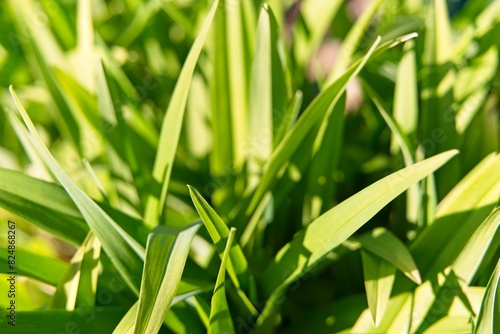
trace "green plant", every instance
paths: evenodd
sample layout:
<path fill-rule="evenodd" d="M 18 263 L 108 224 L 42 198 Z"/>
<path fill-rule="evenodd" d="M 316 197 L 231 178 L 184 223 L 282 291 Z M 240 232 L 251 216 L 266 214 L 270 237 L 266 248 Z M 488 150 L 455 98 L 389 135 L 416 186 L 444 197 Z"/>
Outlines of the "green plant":
<path fill-rule="evenodd" d="M 305 0 L 296 4 L 292 1 L 102 1 L 12 0 L 1 4 L 0 83 L 10 94 L 0 95 L 5 112 L 1 117 L 0 218 L 17 222 L 15 271 L 20 278 L 17 285 L 15 327 L 8 313 L 0 319 L 1 332 L 186 333 L 304 333 L 470 333 L 494 333 L 499 330 L 500 174 L 498 103 L 500 1 L 469 1 L 451 19 L 445 1 L 372 1 L 355 20 L 348 16 L 352 2 Z M 1 289 L 9 290 L 11 254 L 7 243 L 0 251 Z M 327 68 L 320 56 L 335 38 L 343 40 L 332 67 Z M 357 98 L 358 107 L 351 104 L 356 83 L 365 96 Z M 53 245 L 69 250 L 69 259 Z"/>

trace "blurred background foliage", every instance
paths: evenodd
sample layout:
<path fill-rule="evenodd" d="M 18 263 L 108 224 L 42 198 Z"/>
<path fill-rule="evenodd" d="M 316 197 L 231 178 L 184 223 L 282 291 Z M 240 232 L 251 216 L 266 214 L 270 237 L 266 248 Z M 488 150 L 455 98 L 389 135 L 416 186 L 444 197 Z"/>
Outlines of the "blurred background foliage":
<path fill-rule="evenodd" d="M 263 1 L 224 0 L 220 6 L 192 78 L 186 110 L 169 185 L 166 214 L 155 218 L 181 227 L 197 219 L 186 184 L 198 189 L 224 221 L 244 226 L 249 218 L 242 214 L 250 199 L 247 192 L 258 185 L 265 164 L 290 128 L 321 91 L 370 48 L 378 35 L 385 42 L 416 31 L 419 37 L 396 46 L 369 61 L 341 98 L 341 113 L 314 129 L 324 135 L 313 147 L 317 154 L 303 166 L 291 165 L 275 187 L 274 204 L 267 207 L 244 249 L 256 273 L 302 228 L 340 202 L 383 177 L 409 164 L 395 131 L 389 127 L 385 109 L 404 135 L 413 162 L 453 148 L 462 152 L 437 173 L 381 210 L 357 234 L 385 226 L 406 244 L 433 222 L 437 203 L 484 158 L 499 149 L 499 93 L 500 1 L 441 1 L 407 0 L 369 1 L 271 0 L 267 2 L 274 15 L 270 36 L 273 52 L 270 63 L 258 63 L 260 37 L 257 22 Z M 75 0 L 11 0 L 0 2 L 0 103 L 4 108 L 15 110 L 8 88 L 12 83 L 48 148 L 65 171 L 91 197 L 142 221 L 147 214 L 147 196 L 155 186 L 153 173 L 163 120 L 182 67 L 213 1 L 181 0 L 91 0 L 89 6 Z M 365 306 L 361 257 L 355 252 L 347 252 L 332 266 L 325 266 L 314 280 L 307 280 L 291 293 L 283 311 L 282 329 L 297 333 L 313 322 L 307 309 L 325 310 L 314 314 L 324 326 L 333 323 L 340 329 L 350 328 Z M 48 181 L 54 181 L 42 163 L 24 148 L 5 113 L 0 113 L 0 165 Z M 1 220 L 14 219 L 18 224 L 18 244 L 29 251 L 66 261 L 75 253 L 75 245 L 54 236 L 1 208 Z M 55 289 L 30 278 L 19 280 L 18 310 L 47 308 Z M 101 57 L 116 117 L 103 114 L 95 55 Z M 486 286 L 500 252 L 494 249 L 471 285 Z M 344 299 L 356 306 L 343 320 L 331 319 L 326 310 L 343 311 L 330 301 Z M 262 112 L 261 86 L 270 86 L 272 115 Z M 216 278 L 218 265 L 211 256 L 203 277 Z M 93 172 L 107 191 L 105 196 L 92 176 Z M 123 304 L 129 306 L 133 298 L 125 294 Z M 305 143 L 317 138 L 308 136 Z"/>

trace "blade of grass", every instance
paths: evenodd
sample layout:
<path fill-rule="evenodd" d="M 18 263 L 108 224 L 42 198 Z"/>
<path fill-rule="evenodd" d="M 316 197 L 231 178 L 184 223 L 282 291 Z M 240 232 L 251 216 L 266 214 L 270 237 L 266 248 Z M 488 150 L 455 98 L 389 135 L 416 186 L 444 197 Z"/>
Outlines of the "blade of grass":
<path fill-rule="evenodd" d="M 384 260 L 368 252 L 361 251 L 363 266 L 364 281 L 369 308 L 371 312 L 373 321 L 375 327 L 378 327 L 386 309 L 393 286 L 395 274 L 395 267 Z"/>
<path fill-rule="evenodd" d="M 16 247 L 16 257 L 18 260 L 16 263 L 16 271 L 18 275 L 32 278 L 56 287 L 63 277 L 68 268 L 68 264 L 56 258 L 47 256 L 32 252 L 32 251 L 18 247 Z M 8 248 L 0 248 L 0 272 L 5 274 L 9 271 L 8 260 Z"/>
<path fill-rule="evenodd" d="M 425 147 L 425 155 L 428 156 L 451 149 L 457 148 L 456 117 L 455 112 L 452 107 L 454 101 L 453 90 L 453 85 L 456 79 L 455 69 L 452 60 L 452 36 L 447 8 L 445 0 L 436 0 L 430 10 L 429 15 L 431 19 L 427 20 L 424 53 L 425 75 L 422 85 L 422 132 L 421 142 Z M 443 198 L 459 180 L 459 161 L 453 161 L 436 173 L 436 188 L 438 200 Z"/>
<path fill-rule="evenodd" d="M 403 48 L 403 55 L 399 63 L 395 85 L 394 99 L 393 116 L 395 121 L 400 127 L 402 132 L 410 141 L 414 141 L 418 124 L 418 111 L 419 107 L 418 102 L 417 71 L 415 45 L 415 41 L 408 41 Z M 399 146 L 403 150 L 398 134 L 393 131 L 391 142 L 391 152 L 396 153 Z"/>
<path fill-rule="evenodd" d="M 303 113 L 297 122 L 284 138 L 278 147 L 274 150 L 272 155 L 265 165 L 261 181 L 257 187 L 250 203 L 246 210 L 247 213 L 254 211 L 254 210 L 264 195 L 268 190 L 280 169 L 284 166 L 291 157 L 302 141 L 316 124 L 322 118 L 329 108 L 329 106 L 335 105 L 341 94 L 346 88 L 347 84 L 361 69 L 372 54 L 378 44 L 379 39 L 362 60 L 348 71 L 338 80 L 328 87 L 323 90 L 322 92 Z"/>
<path fill-rule="evenodd" d="M 491 212 L 497 202 L 500 189 L 500 156 L 493 154 L 487 157 L 470 172 L 447 196 L 439 205 L 434 222 L 422 231 L 411 245 L 410 250 L 416 262 L 424 280 L 430 277 L 450 266 L 465 245 L 467 241 L 478 227 Z"/>
<path fill-rule="evenodd" d="M 235 230 L 233 227 L 229 233 L 223 256 L 222 261 L 217 278 L 214 292 L 213 293 L 211 304 L 210 319 L 210 325 L 208 329 L 208 334 L 226 333 L 230 334 L 235 333 L 226 298 L 225 285 L 226 265 L 235 235 Z"/>
<path fill-rule="evenodd" d="M 279 304 L 275 302 L 290 284 L 314 268 L 328 253 L 347 239 L 370 219 L 388 203 L 412 185 L 436 170 L 458 153 L 455 149 L 433 157 L 394 173 L 375 183 L 347 199 L 312 222 L 293 239 L 279 250 L 274 261 L 266 268 L 263 278 L 263 288 L 266 295 L 270 296 L 264 308 L 257 321 L 257 325 L 264 330 L 268 330 Z"/>
<path fill-rule="evenodd" d="M 493 211 L 477 229 L 467 242 L 467 243 L 456 258 L 451 267 L 458 277 L 467 284 L 470 284 L 483 260 L 486 253 L 493 241 L 493 239 L 500 225 L 500 207 L 496 207 Z"/>
<path fill-rule="evenodd" d="M 153 172 L 154 189 L 161 189 L 161 191 L 154 191 L 149 197 L 146 203 L 145 220 L 146 224 L 153 226 L 157 225 L 162 214 L 166 198 L 173 164 L 177 148 L 190 85 L 195 67 L 210 27 L 218 7 L 218 0 L 215 0 L 192 47 L 181 71 L 164 118 L 162 125 Z"/>
<path fill-rule="evenodd" d="M 180 302 L 185 300 L 192 296 L 196 296 L 202 293 L 207 292 L 213 290 L 213 284 L 208 285 L 204 286 L 198 285 L 191 285 L 187 284 L 182 280 L 179 285 L 178 291 L 178 295 L 173 298 L 171 305 L 164 322 L 167 326 L 172 327 L 175 323 L 169 315 L 174 310 L 173 306 Z M 130 307 L 130 308 L 113 331 L 114 334 L 130 334 L 134 332 L 135 323 L 137 315 L 138 309 L 138 301 Z"/>
<path fill-rule="evenodd" d="M 436 170 L 458 153 L 457 151 L 448 151 L 394 173 L 364 189 L 327 212 L 314 221 L 293 240 L 282 248 L 278 253 L 274 262 L 266 270 L 264 275 L 265 291 L 269 294 L 280 287 L 285 287 L 310 269 L 330 251 L 344 241 L 357 230 L 387 204 L 413 184 Z"/>
<path fill-rule="evenodd" d="M 378 55 L 398 44 L 416 36 L 415 34 L 410 34 L 384 44 L 377 48 L 379 38 L 363 58 L 359 60 L 337 80 L 329 86 L 324 88 L 320 94 L 309 106 L 302 114 L 301 116 L 274 151 L 271 157 L 267 162 L 265 166 L 261 181 L 252 196 L 250 204 L 245 203 L 244 214 L 249 215 L 253 212 L 263 197 L 271 188 L 276 178 L 287 164 L 298 148 L 311 130 L 338 101 L 345 90 L 349 81 L 355 76 L 372 56 Z M 237 222 L 242 218 L 236 217 Z"/>
<path fill-rule="evenodd" d="M 80 189 L 76 185 L 66 173 L 62 170 L 43 143 L 29 117 L 12 87 L 9 87 L 15 103 L 31 135 L 30 139 L 32 143 L 37 149 L 41 157 L 54 176 L 63 186 L 79 210 L 92 231 L 102 243 L 104 249 L 124 279 L 132 290 L 138 294 L 138 288 L 140 285 L 140 277 L 137 273 L 140 271 L 144 257 L 144 250 L 140 244 L 131 237 L 115 222 L 91 199 Z"/>
<path fill-rule="evenodd" d="M 500 327 L 500 319 L 499 315 L 500 311 L 499 301 L 500 291 L 500 260 L 499 260 L 495 269 L 491 276 L 490 280 L 488 283 L 481 306 L 481 310 L 475 327 L 474 334 L 485 333 L 493 333 Z"/>
<path fill-rule="evenodd" d="M 7 317 L 2 316 L 0 322 L 0 331 L 3 333 L 42 333 L 59 332 L 64 333 L 70 331 L 76 331 L 80 330 L 81 332 L 99 334 L 106 334 L 111 332 L 126 311 L 124 307 L 99 307 L 86 309 L 85 312 L 78 310 L 71 311 L 63 310 L 23 311 L 16 311 L 16 325 L 14 327 L 7 322 Z"/>
<path fill-rule="evenodd" d="M 369 233 L 364 234 L 357 239 L 365 250 L 376 255 L 382 259 L 393 265 L 400 270 L 409 278 L 417 284 L 422 284 L 420 274 L 410 253 L 406 247 L 398 238 L 385 228 L 380 227 L 375 229 Z"/>
<path fill-rule="evenodd" d="M 274 91 L 274 83 L 279 79 L 275 78 L 281 69 L 275 68 L 278 64 L 272 60 L 277 58 L 276 43 L 277 45 L 276 34 L 277 25 L 272 12 L 268 6 L 264 5 L 260 12 L 257 30 L 257 44 L 253 61 L 250 88 L 249 111 L 249 120 L 250 132 L 249 137 L 250 143 L 248 155 L 249 183 L 249 187 L 253 188 L 258 182 L 263 162 L 267 160 L 271 154 L 273 141 L 273 115 L 275 106 L 279 111 L 284 110 L 276 106 L 276 100 L 283 99 L 284 91 Z M 282 90 L 286 88 L 281 85 Z"/>
<path fill-rule="evenodd" d="M 192 240 L 200 225 L 196 223 L 180 231 L 174 228 L 166 226 L 160 226 L 155 228 L 149 236 L 146 251 L 146 256 L 139 298 L 137 316 L 135 323 L 134 333 L 157 333 L 164 321 L 165 315 L 173 300 L 180 283 L 182 274 L 187 258 Z"/>
<path fill-rule="evenodd" d="M 373 328 L 369 322 L 360 318 L 355 329 L 360 332 L 372 333 L 387 332 L 389 327 L 397 331 L 409 331 L 405 324 L 409 323 L 408 318 L 412 318 L 412 329 L 417 330 L 427 315 L 431 317 L 426 326 L 430 325 L 437 320 L 429 311 L 436 300 L 438 292 L 444 287 L 443 293 L 450 294 L 450 287 L 445 287 L 444 282 L 453 283 L 442 272 L 450 273 L 449 267 L 456 265 L 460 275 L 467 279 L 474 275 L 475 266 L 464 272 L 464 264 L 470 260 L 468 254 L 460 255 L 461 251 L 469 241 L 471 246 L 494 224 L 491 220 L 481 228 L 477 228 L 485 219 L 498 201 L 498 193 L 500 185 L 498 173 L 500 160 L 497 155 L 493 154 L 486 158 L 457 185 L 440 204 L 436 219 L 431 225 L 427 226 L 411 245 L 410 250 L 422 274 L 424 283 L 415 290 L 413 285 L 406 280 L 402 283 L 398 277 L 395 284 L 398 288 L 396 294 L 404 295 L 407 302 L 411 304 L 413 308 L 399 312 L 387 312 L 379 328 Z M 489 245 L 486 240 L 486 244 L 473 253 L 479 257 Z M 433 306 L 441 309 L 440 315 L 444 306 L 449 305 L 450 298 L 444 298 L 447 304 Z M 454 289 L 462 288 L 455 284 L 451 286 L 454 297 L 459 294 Z M 475 230 L 478 234 L 472 238 Z M 469 310 L 469 314 L 474 313 Z"/>
<path fill-rule="evenodd" d="M 62 308 L 69 310 L 73 310 L 77 307 L 94 307 L 98 275 L 98 266 L 101 248 L 99 240 L 90 232 L 89 233 L 81 246 L 73 257 L 70 265 L 63 278 L 59 283 L 56 292 L 53 297 L 51 307 L 52 309 Z"/>
<path fill-rule="evenodd" d="M 191 198 L 195 206 L 197 211 L 209 233 L 212 240 L 221 258 L 223 256 L 225 248 L 224 244 L 229 236 L 230 230 L 220 217 L 204 199 L 198 191 L 192 187 L 188 185 Z M 237 288 L 240 288 L 240 284 L 243 289 L 246 289 L 248 284 L 248 279 L 247 275 L 248 271 L 248 266 L 247 261 L 239 245 L 236 243 L 231 249 L 229 253 L 229 260 L 227 266 L 227 270 L 231 279 Z"/>
<path fill-rule="evenodd" d="M 242 1 L 224 2 L 225 10 L 224 15 L 226 29 L 224 31 L 227 42 L 226 46 L 228 86 L 228 98 L 231 124 L 233 167 L 236 172 L 242 170 L 246 158 L 245 153 L 241 148 L 245 143 L 249 126 L 248 125 L 248 118 L 252 116 L 248 109 L 248 103 L 253 101 L 248 95 L 249 77 L 248 70 L 252 53 L 250 45 L 245 39 L 243 15 L 244 6 Z M 261 84 L 266 85 L 262 81 Z"/>
<path fill-rule="evenodd" d="M 80 214 L 64 190 L 54 184 L 32 178 L 27 176 L 20 172 L 2 169 L 0 167 L 0 206 L 5 209 L 39 227 L 61 238 L 74 244 L 80 245 L 83 241 L 88 231 L 88 227 L 82 219 Z"/>
<path fill-rule="evenodd" d="M 402 128 L 400 123 L 395 118 L 397 113 L 396 109 L 398 105 L 395 105 L 393 113 L 394 117 L 387 112 L 374 90 L 364 81 L 364 86 L 392 133 L 393 139 L 398 146 L 397 147 L 401 150 L 405 165 L 408 166 L 414 163 L 414 159 L 413 154 L 414 150 L 407 130 Z M 418 213 L 420 202 L 419 186 L 414 184 L 407 192 L 407 212 L 406 216 L 409 222 L 416 223 L 418 219 Z"/>

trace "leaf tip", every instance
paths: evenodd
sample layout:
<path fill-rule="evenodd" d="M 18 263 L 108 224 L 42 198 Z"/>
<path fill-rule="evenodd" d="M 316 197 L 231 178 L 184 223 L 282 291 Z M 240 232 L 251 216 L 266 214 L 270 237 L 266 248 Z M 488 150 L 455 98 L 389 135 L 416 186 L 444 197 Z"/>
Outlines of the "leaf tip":
<path fill-rule="evenodd" d="M 417 284 L 420 285 L 422 284 L 422 281 L 420 273 L 418 269 L 415 269 L 409 273 L 409 278 Z"/>

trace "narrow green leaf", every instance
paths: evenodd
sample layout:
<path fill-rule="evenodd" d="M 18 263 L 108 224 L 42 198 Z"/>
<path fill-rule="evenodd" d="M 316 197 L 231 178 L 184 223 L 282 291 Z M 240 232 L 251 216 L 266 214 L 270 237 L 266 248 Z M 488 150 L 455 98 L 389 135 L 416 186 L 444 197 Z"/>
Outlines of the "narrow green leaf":
<path fill-rule="evenodd" d="M 137 273 L 141 271 L 144 254 L 144 250 L 140 244 L 129 235 L 115 222 L 91 199 L 83 192 L 59 166 L 43 143 L 29 117 L 12 87 L 10 87 L 11 94 L 18 109 L 30 133 L 30 140 L 53 175 L 61 184 L 65 189 L 79 210 L 92 231 L 102 243 L 104 249 L 124 279 L 132 290 L 138 294 L 138 288 L 140 285 L 140 277 Z"/>
<path fill-rule="evenodd" d="M 193 296 L 213 290 L 213 284 L 208 285 L 204 286 L 190 286 L 181 280 L 178 290 L 178 295 L 173 298 L 170 309 L 165 318 L 165 324 L 170 327 L 173 327 L 173 322 L 169 315 L 174 309 L 173 306 Z M 132 305 L 132 306 L 123 317 L 120 321 L 112 333 L 116 334 L 134 334 L 134 328 L 138 310 L 138 301 Z"/>
<path fill-rule="evenodd" d="M 211 303 L 210 322 L 210 326 L 208 330 L 208 334 L 226 333 L 230 334 L 235 333 L 226 298 L 225 285 L 226 265 L 235 235 L 236 230 L 232 228 L 229 234 L 222 259 L 222 261 L 217 278 L 216 284 Z"/>
<path fill-rule="evenodd" d="M 146 204 L 145 222 L 151 226 L 157 225 L 162 214 L 166 199 L 171 173 L 181 131 L 183 118 L 190 86 L 194 70 L 210 27 L 218 7 L 218 0 L 215 0 L 191 49 L 179 76 L 168 107 L 162 125 L 153 172 L 154 189 L 161 189 L 161 191 L 154 191 L 149 197 Z"/>
<path fill-rule="evenodd" d="M 352 328 L 350 332 L 355 333 L 371 334 L 388 333 L 411 333 L 410 330 L 412 306 L 412 293 L 400 293 L 391 298 L 388 303 L 386 308 L 385 315 L 378 327 L 374 327 L 370 310 L 366 309 L 360 316 Z M 399 320 L 392 323 L 387 321 L 388 318 Z"/>
<path fill-rule="evenodd" d="M 178 229 L 167 226 L 159 226 L 154 229 L 149 236 L 146 251 L 146 256 L 139 298 L 137 316 L 135 323 L 134 333 L 157 333 L 164 321 L 165 315 L 173 300 L 180 283 L 182 274 L 188 255 L 192 240 L 200 225 L 197 223 L 179 231 Z"/>
<path fill-rule="evenodd" d="M 335 184 L 333 177 L 334 172 L 338 169 L 340 160 L 344 133 L 344 122 L 346 102 L 346 93 L 344 93 L 332 109 L 325 115 L 324 120 L 317 128 L 318 130 L 313 146 L 313 156 L 309 168 L 309 178 L 306 191 L 303 218 L 303 222 L 309 222 L 315 219 L 328 210 L 331 206 L 332 199 L 334 198 Z"/>
<path fill-rule="evenodd" d="M 368 252 L 361 251 L 363 266 L 363 274 L 369 309 L 370 309 L 375 327 L 378 327 L 386 309 L 393 286 L 395 275 L 395 267 L 384 260 Z"/>
<path fill-rule="evenodd" d="M 310 131 L 331 107 L 335 105 L 343 92 L 346 88 L 349 81 L 360 71 L 374 51 L 380 40 L 379 38 L 362 60 L 352 67 L 340 78 L 322 91 L 320 95 L 312 102 L 292 128 L 286 135 L 281 143 L 274 151 L 264 168 L 264 172 L 252 198 L 251 202 L 246 211 L 248 213 L 254 211 L 264 195 L 268 190 L 276 176 L 282 167 L 285 166 L 293 154 Z"/>
<path fill-rule="evenodd" d="M 90 308 L 71 311 L 63 310 L 22 311 L 17 311 L 15 326 L 8 324 L 8 317 L 3 314 L 0 318 L 0 331 L 3 333 L 16 333 L 20 334 L 29 333 L 63 333 L 74 332 L 101 334 L 109 334 L 120 320 L 127 310 L 122 307 L 101 307 L 96 308 Z"/>
<path fill-rule="evenodd" d="M 412 319 L 410 332 L 418 333 L 422 333 L 439 319 L 444 317 L 449 314 L 454 315 L 450 312 L 454 301 L 460 301 L 468 311 L 469 315 L 473 316 L 473 311 L 464 290 L 465 288 L 461 284 L 458 278 L 452 270 L 447 270 L 444 274 L 440 273 L 434 282 L 427 281 L 416 289 L 413 305 L 414 309 L 412 313 Z"/>
<path fill-rule="evenodd" d="M 100 257 L 101 245 L 98 239 L 90 232 L 89 233 L 81 246 L 77 251 L 73 257 L 70 265 L 63 278 L 59 283 L 56 292 L 53 297 L 51 307 L 55 309 L 59 308 L 63 308 L 67 310 L 73 310 L 77 307 L 93 307 L 95 302 L 95 297 L 97 285 L 99 257 Z"/>
<path fill-rule="evenodd" d="M 220 256 L 222 259 L 225 249 L 225 243 L 230 233 L 229 229 L 219 216 L 205 200 L 197 190 L 190 186 L 189 186 L 190 195 L 195 207 L 210 235 L 214 244 L 215 245 Z M 227 270 L 231 279 L 237 288 L 240 288 L 240 283 L 244 289 L 246 289 L 248 282 L 247 272 L 248 268 L 247 261 L 239 245 L 236 243 L 229 252 L 230 256 L 227 266 Z"/>
<path fill-rule="evenodd" d="M 66 193 L 60 186 L 30 177 L 20 172 L 0 168 L 0 207 L 1 207 L 18 216 L 58 237 L 77 245 L 82 243 L 89 229 L 81 217 L 80 213 Z"/>
<path fill-rule="evenodd" d="M 420 274 L 410 253 L 406 247 L 398 238 L 385 228 L 380 227 L 375 229 L 371 233 L 367 233 L 356 239 L 360 242 L 364 249 L 376 255 L 382 259 L 393 265 L 404 273 L 408 277 L 417 284 L 421 284 L 421 279 Z"/>
<path fill-rule="evenodd" d="M 487 286 L 482 303 L 480 314 L 479 314 L 474 333 L 476 334 L 487 333 L 495 333 L 500 327 L 500 302 L 499 304 L 500 296 L 500 260 L 499 260 Z"/>
<path fill-rule="evenodd" d="M 264 276 L 265 287 L 266 293 L 271 293 L 280 286 L 286 286 L 309 270 L 329 252 L 348 238 L 388 203 L 412 185 L 436 170 L 458 153 L 457 151 L 450 151 L 438 155 L 394 173 L 375 183 L 341 203 L 318 218 L 290 242 L 279 251 L 274 262 L 267 269 Z"/>
<path fill-rule="evenodd" d="M 230 110 L 233 159 L 232 163 L 235 170 L 241 170 L 245 161 L 245 152 L 241 148 L 246 142 L 248 130 L 248 118 L 251 114 L 248 109 L 248 102 L 252 103 L 252 98 L 249 99 L 248 93 L 250 60 L 252 52 L 250 48 L 251 43 L 246 41 L 244 28 L 244 6 L 243 1 L 236 1 L 234 2 L 224 2 L 225 12 L 223 15 L 225 19 L 225 28 L 224 33 L 227 40 L 226 48 L 228 85 L 229 89 L 228 94 L 229 110 Z M 267 83 L 261 82 L 264 87 Z"/>
<path fill-rule="evenodd" d="M 423 230 L 411 245 L 410 250 L 416 262 L 424 280 L 432 277 L 451 265 L 474 232 L 492 211 L 498 200 L 498 194 L 500 190 L 500 154 L 491 154 L 479 164 L 440 202 L 434 222 Z"/>
<path fill-rule="evenodd" d="M 452 62 L 452 38 L 448 12 L 445 0 L 436 0 L 430 7 L 429 18 L 426 22 L 425 44 L 423 62 L 424 60 L 423 78 L 421 95 L 422 99 L 421 136 L 420 141 L 425 150 L 425 155 L 428 156 L 458 147 L 456 127 L 456 116 L 453 107 L 454 98 L 453 88 L 456 78 L 455 66 Z M 459 160 L 450 163 L 436 173 L 436 188 L 438 199 L 442 199 L 453 187 L 459 180 Z"/>
<path fill-rule="evenodd" d="M 399 294 L 390 299 L 389 305 L 395 302 L 402 295 L 409 307 L 396 312 L 386 311 L 386 315 L 378 328 L 374 328 L 366 319 L 366 315 L 359 318 L 357 325 L 353 328 L 358 332 L 366 333 L 395 332 L 413 332 L 419 328 L 427 330 L 441 317 L 445 316 L 446 310 L 454 305 L 453 299 L 459 298 L 464 311 L 458 315 L 466 314 L 470 317 L 475 312 L 469 303 L 466 291 L 460 285 L 460 276 L 464 276 L 465 284 L 474 274 L 477 264 L 469 268 L 464 268 L 471 259 L 466 253 L 459 255 L 463 248 L 469 243 L 468 250 L 480 240 L 484 240 L 485 244 L 480 246 L 478 250 L 474 250 L 472 257 L 481 255 L 488 246 L 488 241 L 493 235 L 486 236 L 496 224 L 494 220 L 485 220 L 497 203 L 500 186 L 500 157 L 496 154 L 491 154 L 479 164 L 456 186 L 440 204 L 435 221 L 424 229 L 411 245 L 410 250 L 422 275 L 424 283 L 415 289 L 414 285 L 406 280 L 402 281 L 397 277 L 395 285 Z M 459 277 L 451 270 L 456 264 Z M 412 330 L 408 327 L 411 319 Z"/>
<path fill-rule="evenodd" d="M 252 66 L 252 73 L 250 85 L 249 112 L 249 140 L 252 144 L 249 147 L 248 157 L 249 181 L 249 187 L 254 187 L 258 182 L 263 162 L 267 160 L 271 154 L 273 141 L 273 108 L 274 100 L 285 93 L 273 90 L 273 74 L 280 70 L 274 68 L 273 55 L 276 51 L 276 23 L 270 8 L 265 4 L 260 12 L 257 30 L 257 43 Z"/>
<path fill-rule="evenodd" d="M 492 243 L 494 237 L 500 225 L 500 207 L 496 207 L 493 211 L 477 229 L 474 233 L 468 240 L 466 244 L 451 266 L 456 275 L 467 284 L 470 284 L 485 256 L 488 249 Z"/>
<path fill-rule="evenodd" d="M 29 251 L 20 247 L 16 247 L 15 255 L 17 260 L 16 265 L 16 271 L 18 275 L 32 278 L 56 287 L 63 277 L 68 268 L 68 264 L 56 258 L 43 255 Z M 8 248 L 0 248 L 0 272 L 6 274 L 10 271 L 8 263 Z"/>
<path fill-rule="evenodd" d="M 404 130 L 400 124 L 407 124 L 408 120 L 400 115 L 400 121 L 395 120 L 398 113 L 406 113 L 406 110 L 411 107 L 401 102 L 403 105 L 399 111 L 397 102 L 395 102 L 393 117 L 388 113 L 377 96 L 374 90 L 366 83 L 364 83 L 365 88 L 390 129 L 392 133 L 392 139 L 391 143 L 395 143 L 399 146 L 393 146 L 400 149 L 402 153 L 405 165 L 408 166 L 414 163 L 413 153 L 415 149 L 412 147 L 409 135 L 413 134 L 406 125 Z M 420 205 L 419 190 L 418 185 L 413 185 L 407 192 L 407 212 L 406 216 L 409 222 L 416 223 L 418 219 Z M 404 92 L 399 95 L 405 95 L 407 90 L 399 89 Z M 404 64 L 400 64 L 400 72 L 403 65 Z"/>
<path fill-rule="evenodd" d="M 416 65 L 415 42 L 411 40 L 405 43 L 403 50 L 403 55 L 399 64 L 397 74 L 395 85 L 394 99 L 393 116 L 395 121 L 399 126 L 403 134 L 408 138 L 414 139 L 416 133 L 418 120 L 418 108 L 417 69 Z M 391 142 L 391 152 L 397 152 L 398 145 L 403 149 L 401 138 L 397 138 L 398 134 L 391 128 L 393 132 Z"/>
<path fill-rule="evenodd" d="M 28 43 L 21 43 L 25 50 L 31 57 L 27 58 L 32 62 L 32 67 L 36 69 L 36 73 L 41 75 L 54 102 L 60 114 L 54 116 L 56 123 L 61 130 L 72 142 L 80 153 L 82 152 L 81 141 L 83 137 L 82 130 L 74 114 L 52 75 L 50 70 L 50 66 L 55 63 L 63 63 L 62 53 L 49 28 L 44 21 L 40 21 L 36 29 L 36 35 L 30 30 L 34 27 L 25 25 L 21 17 L 43 17 L 43 12 L 30 0 L 23 0 L 19 1 L 10 1 L 13 10 L 20 14 L 15 16 L 18 29 L 20 35 L 25 36 L 27 30 Z"/>

